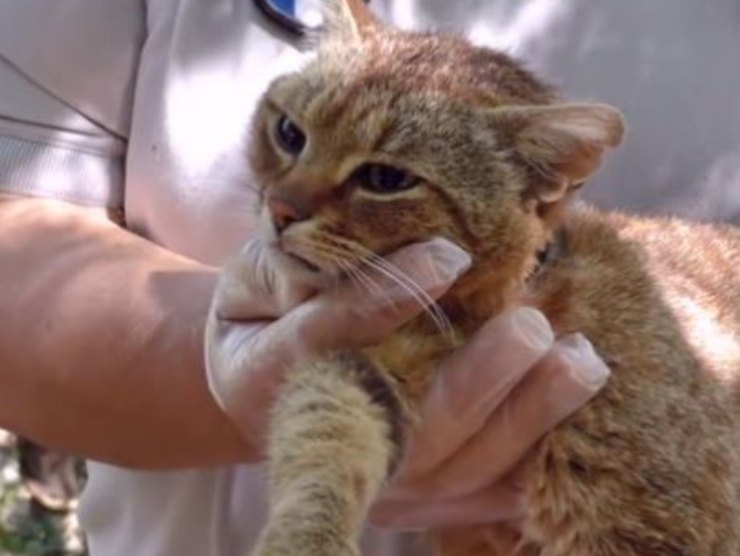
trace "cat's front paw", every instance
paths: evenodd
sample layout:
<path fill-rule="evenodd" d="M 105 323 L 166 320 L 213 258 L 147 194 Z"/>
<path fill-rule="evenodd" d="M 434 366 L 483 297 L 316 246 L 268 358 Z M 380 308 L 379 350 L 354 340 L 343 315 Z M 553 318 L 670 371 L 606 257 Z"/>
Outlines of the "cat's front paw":
<path fill-rule="evenodd" d="M 359 548 L 353 544 L 348 543 L 332 538 L 328 535 L 312 534 L 293 534 L 287 532 L 265 534 L 252 552 L 250 556 L 360 556 Z"/>

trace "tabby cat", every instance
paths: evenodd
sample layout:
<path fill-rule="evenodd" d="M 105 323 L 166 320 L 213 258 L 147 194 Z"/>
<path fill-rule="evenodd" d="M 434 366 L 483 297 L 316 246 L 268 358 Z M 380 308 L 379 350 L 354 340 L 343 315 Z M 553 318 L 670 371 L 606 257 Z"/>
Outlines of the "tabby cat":
<path fill-rule="evenodd" d="M 271 226 L 271 247 L 288 273 L 321 289 L 347 278 L 366 283 L 369 268 L 394 273 L 383 256 L 407 244 L 441 235 L 472 254 L 473 265 L 433 309 L 376 346 L 328 354 L 291 371 L 272 415 L 269 447 L 271 508 L 268 523 L 254 552 L 259 556 L 334 556 L 358 554 L 357 539 L 370 503 L 398 460 L 414 411 L 441 358 L 472 335 L 488 319 L 510 306 L 528 304 L 542 310 L 559 334 L 584 332 L 613 371 L 611 381 L 595 399 L 543 439 L 524 470 L 527 517 L 517 525 L 491 527 L 485 534 L 516 534 L 520 540 L 516 553 L 555 556 L 737 556 L 740 552 L 738 516 L 738 409 L 740 405 L 740 232 L 734 228 L 601 212 L 572 202 L 573 193 L 596 171 L 606 150 L 619 144 L 625 128 L 619 111 L 603 104 L 567 102 L 504 53 L 474 46 L 454 34 L 403 32 L 375 20 L 361 0 L 326 0 L 327 22 L 318 39 L 317 56 L 300 71 L 278 78 L 265 94 L 255 118 L 249 162 L 261 187 L 262 213 Z M 491 545 L 476 544 L 474 528 L 458 535 L 451 531 L 437 537 L 442 554 L 496 554 Z"/>

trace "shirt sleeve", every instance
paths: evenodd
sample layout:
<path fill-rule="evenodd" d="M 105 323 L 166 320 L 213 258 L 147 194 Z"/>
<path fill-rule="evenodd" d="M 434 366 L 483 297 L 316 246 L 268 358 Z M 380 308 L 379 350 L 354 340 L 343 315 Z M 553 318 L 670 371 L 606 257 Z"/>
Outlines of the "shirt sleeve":
<path fill-rule="evenodd" d="M 42 0 L 0 0 L 0 191 L 24 195 L 55 198 L 86 205 L 120 209 L 123 203 L 124 167 L 131 108 L 131 100 L 139 53 L 144 35 L 144 11 L 138 0 L 60 0 L 51 4 Z"/>

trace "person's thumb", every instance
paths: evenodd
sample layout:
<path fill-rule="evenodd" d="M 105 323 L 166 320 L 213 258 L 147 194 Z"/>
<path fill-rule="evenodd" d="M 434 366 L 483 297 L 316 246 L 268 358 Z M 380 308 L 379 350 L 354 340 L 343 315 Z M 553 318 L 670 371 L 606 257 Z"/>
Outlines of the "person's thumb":
<path fill-rule="evenodd" d="M 336 290 L 318 295 L 289 314 L 285 326 L 292 325 L 301 335 L 299 342 L 315 351 L 367 345 L 380 341 L 396 329 L 426 310 L 439 326 L 444 328 L 447 316 L 434 304 L 471 265 L 470 254 L 441 237 L 426 242 L 409 245 L 369 267 L 360 277 Z"/>
<path fill-rule="evenodd" d="M 259 237 L 249 241 L 233 256 L 224 265 L 214 297 L 212 310 L 218 319 L 231 321 L 265 319 L 275 318 L 287 312 L 312 295 L 315 290 L 290 280 L 288 272 L 280 272 L 280 266 L 273 260 L 274 254 Z"/>

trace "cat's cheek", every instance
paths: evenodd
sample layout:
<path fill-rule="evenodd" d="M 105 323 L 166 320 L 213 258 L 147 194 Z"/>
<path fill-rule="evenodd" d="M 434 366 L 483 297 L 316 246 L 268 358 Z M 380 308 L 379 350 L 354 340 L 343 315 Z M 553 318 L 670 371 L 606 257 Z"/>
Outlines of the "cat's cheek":
<path fill-rule="evenodd" d="M 399 200 L 395 202 L 386 202 L 363 203 L 352 208 L 348 220 L 351 224 L 351 231 L 361 242 L 366 247 L 377 253 L 387 253 L 413 242 L 428 240 L 437 235 L 444 227 L 444 221 L 432 207 L 425 207 L 421 202 Z"/>

